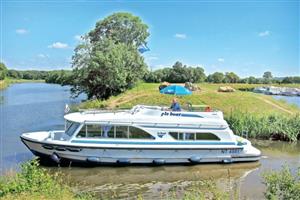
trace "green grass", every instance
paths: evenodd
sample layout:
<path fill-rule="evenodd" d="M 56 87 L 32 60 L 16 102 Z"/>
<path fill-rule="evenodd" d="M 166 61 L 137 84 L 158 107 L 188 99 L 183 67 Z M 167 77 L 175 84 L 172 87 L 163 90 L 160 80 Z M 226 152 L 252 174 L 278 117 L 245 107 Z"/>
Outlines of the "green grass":
<path fill-rule="evenodd" d="M 247 113 L 234 112 L 224 118 L 229 123 L 231 128 L 236 135 L 243 136 L 243 132 L 246 132 L 250 138 L 265 139 L 269 139 L 271 138 L 277 140 L 290 141 L 295 142 L 300 139 L 300 115 L 284 116 L 285 115 L 273 114 L 259 116 Z"/>
<path fill-rule="evenodd" d="M 83 193 L 76 193 L 69 185 L 66 179 L 63 174 L 59 173 L 50 174 L 47 170 L 39 167 L 39 163 L 36 159 L 22 164 L 21 171 L 13 175 L 0 177 L 0 199 L 9 200 L 23 200 L 42 199 L 46 200 L 59 199 L 64 199 L 68 200 L 73 199 L 79 199 L 83 200 L 88 199 L 92 199 L 92 195 Z"/>
<path fill-rule="evenodd" d="M 298 170 L 294 176 L 288 166 L 283 166 L 283 168 L 279 171 L 272 171 L 264 172 L 263 174 L 264 184 L 265 184 L 267 188 L 265 194 L 265 198 L 268 200 L 273 200 L 280 199 L 291 200 L 300 199 L 300 165 L 298 169 Z"/>
<path fill-rule="evenodd" d="M 19 79 L 15 79 L 7 78 L 5 79 L 0 81 L 0 90 L 3 89 L 7 88 L 10 84 L 20 83 L 33 82 L 46 82 L 43 80 L 35 80 Z"/>
<path fill-rule="evenodd" d="M 296 105 L 291 105 L 284 101 L 277 100 L 267 95 L 259 94 L 247 91 L 241 91 L 240 88 L 246 88 L 253 87 L 253 85 L 247 84 L 212 84 L 205 83 L 197 85 L 201 88 L 201 91 L 193 92 L 193 94 L 189 96 L 178 97 L 177 99 L 184 108 L 187 102 L 191 103 L 194 105 L 200 105 L 202 104 L 209 105 L 214 109 L 223 111 L 225 119 L 227 120 L 230 126 L 237 135 L 241 135 L 245 130 L 250 138 L 268 139 L 273 138 L 288 141 L 296 141 L 300 139 L 300 110 Z M 105 108 L 114 109 L 127 109 L 138 104 L 169 106 L 174 96 L 170 95 L 164 95 L 159 93 L 158 88 L 159 84 L 141 83 L 134 88 L 125 92 L 125 93 L 112 97 L 105 101 L 93 100 L 85 102 L 79 105 L 79 109 L 101 109 Z M 228 85 L 236 89 L 236 92 L 228 93 L 218 92 L 218 87 Z M 300 85 L 290 84 L 294 86 L 299 87 Z"/>
<path fill-rule="evenodd" d="M 223 111 L 226 116 L 235 111 L 251 113 L 255 115 L 259 115 L 278 114 L 287 115 L 300 113 L 300 109 L 285 102 L 274 99 L 270 96 L 237 90 L 236 92 L 230 93 L 223 93 L 217 91 L 220 86 L 229 85 L 236 89 L 242 88 L 253 87 L 251 84 L 212 84 L 204 83 L 199 85 L 202 91 L 198 91 L 189 96 L 178 97 L 179 102 L 183 106 L 188 102 L 196 105 L 203 104 L 209 105 L 216 109 Z M 145 83 L 141 83 L 132 89 L 125 92 L 125 93 L 112 97 L 105 101 L 95 100 L 85 102 L 80 105 L 79 108 L 88 109 L 111 108 L 130 108 L 136 104 L 159 105 L 169 106 L 173 97 L 172 95 L 164 95 L 159 93 L 158 88 L 159 84 Z M 300 85 L 292 85 L 295 86 L 300 87 Z"/>

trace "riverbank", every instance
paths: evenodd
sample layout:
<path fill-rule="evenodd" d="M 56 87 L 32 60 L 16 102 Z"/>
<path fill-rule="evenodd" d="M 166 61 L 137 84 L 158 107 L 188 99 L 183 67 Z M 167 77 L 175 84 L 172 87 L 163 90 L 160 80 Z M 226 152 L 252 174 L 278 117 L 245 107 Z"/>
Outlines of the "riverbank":
<path fill-rule="evenodd" d="M 55 199 L 68 199 L 85 200 L 92 199 L 92 195 L 86 193 L 78 192 L 75 187 L 71 187 L 71 185 L 68 181 L 66 177 L 62 178 L 62 174 L 58 172 L 51 174 L 45 169 L 40 167 L 38 160 L 34 159 L 25 163 L 21 165 L 20 172 L 16 172 L 16 174 L 0 177 L 0 199 L 7 200 L 21 200 L 42 199 L 46 200 Z"/>
<path fill-rule="evenodd" d="M 254 93 L 247 90 L 251 87 L 256 87 L 256 85 L 244 84 L 212 84 L 205 83 L 197 85 L 201 89 L 195 92 L 191 95 L 177 98 L 182 107 L 187 107 L 187 101 L 193 105 L 209 105 L 214 109 L 223 111 L 225 118 L 234 132 L 238 135 L 245 137 L 261 139 L 270 139 L 290 141 L 296 141 L 300 139 L 300 109 L 297 105 L 289 104 L 284 101 L 275 99 L 271 96 Z M 159 84 L 141 83 L 129 91 L 127 91 L 120 95 L 112 97 L 105 101 L 95 100 L 91 100 L 80 104 L 77 108 L 84 109 L 128 109 L 137 104 L 158 105 L 169 106 L 174 96 L 160 94 L 158 88 Z M 229 86 L 237 90 L 235 92 L 227 93 L 217 91 L 220 86 Z"/>
<path fill-rule="evenodd" d="M 214 84 L 204 83 L 197 86 L 202 90 L 194 92 L 189 96 L 178 97 L 179 102 L 183 107 L 188 102 L 194 105 L 200 105 L 202 104 L 209 105 L 214 109 L 222 110 L 226 116 L 233 112 L 237 111 L 250 113 L 256 115 L 281 114 L 287 116 L 291 114 L 299 114 L 300 110 L 297 106 L 289 104 L 283 101 L 279 101 L 269 96 L 248 92 L 247 91 L 248 89 L 257 87 L 257 84 Z M 118 96 L 114 96 L 105 101 L 96 100 L 92 100 L 82 103 L 78 108 L 87 109 L 99 109 L 108 108 L 112 109 L 125 108 L 130 108 L 135 105 L 140 104 L 169 106 L 171 101 L 174 96 L 160 94 L 158 88 L 159 84 L 147 83 L 140 83 L 135 87 Z M 237 90 L 236 92 L 228 93 L 218 92 L 218 88 L 222 86 L 230 86 Z M 292 84 L 294 88 L 295 84 Z M 296 85 L 296 86 L 300 87 L 300 85 Z"/>
<path fill-rule="evenodd" d="M 20 79 L 14 79 L 6 78 L 5 80 L 1 80 L 0 83 L 0 90 L 3 89 L 7 88 L 10 84 L 21 83 L 42 83 L 46 81 L 42 80 L 36 80 Z"/>

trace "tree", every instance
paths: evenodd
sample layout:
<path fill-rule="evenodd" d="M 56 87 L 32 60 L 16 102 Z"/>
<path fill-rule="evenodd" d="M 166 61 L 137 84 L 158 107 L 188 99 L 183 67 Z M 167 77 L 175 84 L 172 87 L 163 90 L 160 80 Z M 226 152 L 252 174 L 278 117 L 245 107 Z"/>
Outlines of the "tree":
<path fill-rule="evenodd" d="M 92 43 L 97 43 L 103 40 L 108 39 L 112 40 L 117 43 L 124 43 L 127 45 L 141 46 L 140 45 L 146 44 L 146 38 L 150 35 L 148 31 L 148 26 L 142 22 L 140 18 L 129 13 L 125 13 L 119 12 L 120 13 L 115 13 L 96 23 L 96 27 L 88 33 L 88 37 Z"/>
<path fill-rule="evenodd" d="M 250 84 L 254 84 L 258 83 L 258 81 L 255 77 L 251 76 L 248 78 L 248 83 Z"/>
<path fill-rule="evenodd" d="M 272 79 L 273 77 L 271 72 L 269 71 L 265 72 L 264 71 L 263 78 L 266 79 Z"/>
<path fill-rule="evenodd" d="M 265 73 L 264 71 L 263 77 L 263 81 L 261 81 L 265 84 L 267 84 L 272 83 L 272 79 L 273 77 L 271 72 L 270 71 L 266 71 Z"/>
<path fill-rule="evenodd" d="M 1 62 L 0 65 L 0 80 L 4 80 L 7 75 L 7 69 L 4 63 Z"/>
<path fill-rule="evenodd" d="M 216 83 L 222 83 L 224 79 L 224 74 L 220 72 L 216 72 L 212 74 L 207 77 L 207 81 L 209 82 Z"/>
<path fill-rule="evenodd" d="M 237 75 L 233 72 L 226 72 L 224 81 L 227 83 L 237 83 L 239 80 L 240 79 L 238 75 Z"/>
<path fill-rule="evenodd" d="M 12 69 L 8 70 L 8 71 L 7 75 L 8 73 L 8 77 L 14 78 L 17 79 L 21 79 L 22 77 L 22 76 L 21 72 L 13 69 Z"/>
<path fill-rule="evenodd" d="M 138 79 L 142 78 L 147 71 L 147 67 L 143 58 L 138 51 L 138 47 L 143 44 L 146 44 L 146 39 L 149 35 L 148 30 L 148 26 L 142 22 L 139 18 L 128 13 L 116 13 L 96 23 L 96 27 L 85 36 L 83 43 L 77 46 L 73 58 L 73 72 L 74 76 L 72 91 L 74 95 L 78 95 L 83 92 L 87 94 L 89 99 L 95 97 L 101 99 L 107 99 L 112 95 L 116 95 L 131 87 L 136 83 Z"/>

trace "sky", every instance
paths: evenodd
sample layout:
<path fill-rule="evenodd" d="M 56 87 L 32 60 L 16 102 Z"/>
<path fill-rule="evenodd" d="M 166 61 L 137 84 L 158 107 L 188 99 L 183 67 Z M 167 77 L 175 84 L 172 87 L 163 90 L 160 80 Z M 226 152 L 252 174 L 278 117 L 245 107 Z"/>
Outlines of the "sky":
<path fill-rule="evenodd" d="M 216 71 L 225 72 L 235 72 L 241 77 L 252 76 L 261 77 L 265 71 L 271 71 L 275 77 L 300 75 L 299 40 L 299 16 L 300 4 L 298 0 L 252 0 L 235 1 L 231 0 L 205 0 L 201 1 L 193 0 L 171 0 L 167 1 L 151 0 L 138 1 L 134 0 L 128 1 L 122 0 L 100 1 L 92 0 L 88 1 L 48 0 L 43 1 L 33 0 L 22 1 L 18 0 L 1 0 L 1 6 L 1 61 L 5 63 L 7 67 L 20 70 L 33 69 L 45 70 L 66 69 L 71 69 L 71 62 L 74 49 L 80 42 L 80 36 L 85 34 L 94 28 L 96 22 L 115 12 L 129 12 L 141 18 L 149 27 L 150 36 L 147 40 L 150 51 L 142 53 L 151 71 L 165 67 L 171 67 L 177 60 L 189 66 L 199 66 L 204 68 L 206 75 Z"/>

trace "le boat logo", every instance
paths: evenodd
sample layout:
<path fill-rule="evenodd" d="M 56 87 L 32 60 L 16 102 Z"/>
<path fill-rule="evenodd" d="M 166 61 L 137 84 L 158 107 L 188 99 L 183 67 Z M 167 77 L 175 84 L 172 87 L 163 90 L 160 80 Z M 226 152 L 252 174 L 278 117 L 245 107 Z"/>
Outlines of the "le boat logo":
<path fill-rule="evenodd" d="M 162 111 L 161 116 L 181 116 L 181 113 L 169 112 L 165 112 L 167 111 L 163 112 Z"/>
<path fill-rule="evenodd" d="M 158 137 L 162 138 L 165 134 L 166 136 L 166 132 L 159 132 L 157 133 Z"/>

